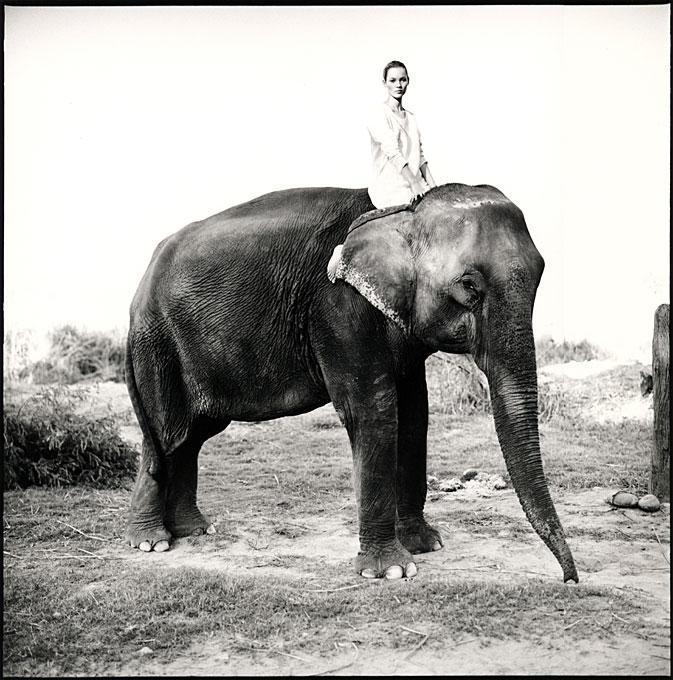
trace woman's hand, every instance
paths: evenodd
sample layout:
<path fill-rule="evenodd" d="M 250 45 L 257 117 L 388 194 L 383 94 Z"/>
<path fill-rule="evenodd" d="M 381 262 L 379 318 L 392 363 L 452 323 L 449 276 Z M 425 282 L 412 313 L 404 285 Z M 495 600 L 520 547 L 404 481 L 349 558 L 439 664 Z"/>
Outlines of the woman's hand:
<path fill-rule="evenodd" d="M 420 167 L 420 171 L 423 177 L 427 183 L 429 188 L 435 187 L 436 183 L 430 172 L 427 162 Z"/>
<path fill-rule="evenodd" d="M 427 182 L 423 180 L 414 180 L 411 184 L 411 189 L 413 196 L 413 201 L 423 196 L 430 188 Z"/>
<path fill-rule="evenodd" d="M 412 173 L 407 164 L 405 164 L 401 170 L 401 174 L 409 185 L 412 195 L 412 201 L 424 195 L 430 188 L 427 182 L 422 177 L 418 177 Z"/>

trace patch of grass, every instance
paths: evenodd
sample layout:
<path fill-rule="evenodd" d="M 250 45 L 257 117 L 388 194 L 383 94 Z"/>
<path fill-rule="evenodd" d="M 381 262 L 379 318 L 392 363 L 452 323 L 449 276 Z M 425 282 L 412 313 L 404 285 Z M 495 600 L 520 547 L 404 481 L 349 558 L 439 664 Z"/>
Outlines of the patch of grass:
<path fill-rule="evenodd" d="M 4 449 L 4 489 L 24 488 L 28 486 L 61 486 L 84 484 L 100 487 L 119 485 L 135 473 L 137 453 L 120 437 L 114 415 L 89 418 L 76 411 L 85 397 L 83 393 L 57 386 L 43 389 L 19 404 L 5 396 L 3 419 Z"/>
<path fill-rule="evenodd" d="M 69 384 L 91 379 L 123 382 L 125 373 L 125 334 L 114 331 L 106 332 L 81 330 L 69 324 L 55 328 L 49 334 L 50 349 L 46 357 L 25 366 L 19 374 L 19 380 L 30 380 L 36 384 L 55 383 L 64 383 Z"/>
<path fill-rule="evenodd" d="M 215 632 L 220 647 L 234 652 L 251 650 L 330 655 L 335 640 L 351 641 L 361 648 L 388 647 L 413 648 L 418 638 L 411 639 L 400 626 L 403 621 L 432 633 L 427 645 L 439 648 L 449 640 L 469 637 L 511 639 L 566 635 L 572 638 L 608 638 L 622 631 L 625 625 L 610 614 L 629 618 L 631 630 L 646 626 L 637 617 L 639 603 L 609 589 L 586 586 L 571 587 L 539 581 L 497 584 L 426 577 L 407 582 L 362 582 L 357 588 L 312 593 L 353 583 L 331 573 L 299 583 L 274 577 L 239 577 L 190 568 L 177 570 L 152 567 L 120 574 L 112 563 L 99 562 L 85 570 L 62 567 L 59 574 L 7 571 L 4 592 L 4 672 L 11 674 L 31 674 L 51 663 L 53 672 L 67 674 L 92 672 L 103 665 L 118 664 L 133 657 L 143 646 L 150 646 L 163 660 L 170 661 L 200 638 Z M 596 616 L 605 624 L 601 627 L 589 623 Z"/>
<path fill-rule="evenodd" d="M 430 412 L 447 415 L 492 414 L 489 385 L 485 375 L 466 356 L 446 354 L 439 352 L 431 355 L 426 363 L 426 379 L 428 386 Z M 540 423 L 563 419 L 572 415 L 577 405 L 573 394 L 568 392 L 563 386 L 553 382 L 538 382 L 538 415 Z M 569 352 L 566 356 L 574 356 Z"/>
<path fill-rule="evenodd" d="M 541 428 L 544 469 L 549 483 L 569 490 L 599 486 L 630 490 L 641 495 L 647 492 L 649 480 L 652 439 L 651 424 L 628 420 L 617 424 L 604 424 L 568 419 L 558 424 L 551 424 Z"/>
<path fill-rule="evenodd" d="M 466 415 L 478 413 L 490 413 L 491 408 L 489 390 L 486 378 L 466 356 L 437 352 L 429 357 L 426 363 L 426 380 L 428 387 L 429 404 L 431 413 L 439 413 L 449 415 Z"/>

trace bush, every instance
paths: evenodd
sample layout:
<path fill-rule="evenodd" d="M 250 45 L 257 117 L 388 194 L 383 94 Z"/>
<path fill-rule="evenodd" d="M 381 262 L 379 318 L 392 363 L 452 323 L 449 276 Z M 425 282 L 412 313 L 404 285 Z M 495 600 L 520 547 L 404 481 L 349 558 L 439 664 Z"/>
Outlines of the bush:
<path fill-rule="evenodd" d="M 452 415 L 468 415 L 476 413 L 492 414 L 489 385 L 485 376 L 470 359 L 462 355 L 453 355 L 438 353 L 431 356 L 426 365 L 426 373 L 431 411 Z M 538 410 L 540 422 L 545 422 L 568 415 L 567 396 L 560 386 L 547 382 L 538 382 Z"/>
<path fill-rule="evenodd" d="M 4 490 L 22 488 L 29 486 L 64 486 L 78 484 L 86 484 L 96 487 L 117 487 L 135 474 L 137 452 L 121 439 L 114 418 L 110 415 L 92 418 L 79 414 L 76 409 L 84 399 L 85 394 L 61 386 L 46 388 L 21 403 L 9 401 L 5 395 L 3 420 L 4 442 Z"/>
<path fill-rule="evenodd" d="M 571 361 L 585 361 L 605 358 L 605 353 L 599 348 L 586 340 L 583 340 L 578 343 L 564 340 L 562 343 L 558 343 L 549 336 L 542 336 L 536 343 L 536 355 L 538 366 L 542 366 L 559 363 L 567 363 Z"/>
<path fill-rule="evenodd" d="M 71 325 L 65 325 L 55 329 L 49 333 L 50 348 L 47 357 L 32 364 L 24 369 L 19 376 L 23 379 L 32 378 L 33 382 L 39 384 L 58 382 L 70 384 L 89 379 L 108 380 L 119 382 L 124 382 L 125 344 L 123 334 L 116 332 L 111 333 L 86 331 L 80 330 Z"/>
<path fill-rule="evenodd" d="M 441 353 L 432 354 L 426 365 L 426 374 L 431 410 L 441 413 L 453 415 L 466 415 L 476 413 L 491 413 L 490 396 L 487 382 L 485 377 L 472 361 L 463 355 L 452 355 Z"/>

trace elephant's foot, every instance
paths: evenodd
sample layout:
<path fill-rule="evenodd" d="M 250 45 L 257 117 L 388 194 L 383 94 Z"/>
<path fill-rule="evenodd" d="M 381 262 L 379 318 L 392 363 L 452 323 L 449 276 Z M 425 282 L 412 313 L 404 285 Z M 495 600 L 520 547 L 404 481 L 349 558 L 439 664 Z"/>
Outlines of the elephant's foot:
<path fill-rule="evenodd" d="M 370 547 L 359 552 L 355 562 L 356 572 L 366 578 L 377 578 L 398 579 L 404 576 L 410 578 L 416 575 L 417 569 L 412 557 L 408 550 L 396 539 L 381 548 Z"/>
<path fill-rule="evenodd" d="M 196 536 L 207 534 L 210 535 L 217 533 L 215 527 L 195 506 L 187 510 L 182 510 L 178 509 L 173 513 L 169 513 L 166 519 L 166 524 L 172 535 L 177 538 L 181 537 Z"/>
<path fill-rule="evenodd" d="M 128 524 L 125 534 L 125 540 L 134 548 L 138 548 L 144 552 L 162 552 L 168 550 L 170 546 L 171 534 L 161 523 L 156 520 L 144 521 L 133 519 Z"/>
<path fill-rule="evenodd" d="M 396 526 L 396 533 L 397 537 L 402 544 L 411 554 L 415 554 L 435 551 L 439 550 L 443 546 L 443 542 L 438 531 L 431 526 L 422 518 L 406 518 L 404 519 L 398 519 Z"/>

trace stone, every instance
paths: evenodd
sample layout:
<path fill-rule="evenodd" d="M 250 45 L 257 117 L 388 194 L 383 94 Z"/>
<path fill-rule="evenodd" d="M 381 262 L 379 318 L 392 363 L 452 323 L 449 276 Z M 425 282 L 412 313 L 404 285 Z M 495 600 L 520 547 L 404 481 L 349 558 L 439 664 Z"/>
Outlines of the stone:
<path fill-rule="evenodd" d="M 437 488 L 438 483 L 439 481 L 437 477 L 433 475 L 429 475 L 428 477 L 427 475 L 427 484 L 428 488 L 434 489 Z"/>
<path fill-rule="evenodd" d="M 617 507 L 629 508 L 638 506 L 638 499 L 635 495 L 625 491 L 618 491 L 612 495 L 609 499 L 609 503 Z"/>
<path fill-rule="evenodd" d="M 460 479 L 460 481 L 464 482 L 467 481 L 474 479 L 479 473 L 479 471 L 475 469 L 469 469 L 465 470 Z"/>
<path fill-rule="evenodd" d="M 504 480 L 503 478 L 498 475 L 495 475 L 492 482 L 494 490 L 502 490 L 507 488 L 507 484 Z"/>
<path fill-rule="evenodd" d="M 138 654 L 142 656 L 148 656 L 154 653 L 153 649 L 147 646 L 145 646 L 139 650 Z"/>
<path fill-rule="evenodd" d="M 640 509 L 649 512 L 657 512 L 660 508 L 660 503 L 657 497 L 652 494 L 647 494 L 640 498 L 637 504 Z"/>
<path fill-rule="evenodd" d="M 439 482 L 439 487 L 440 491 L 447 492 L 452 492 L 464 488 L 462 482 L 457 478 L 451 478 Z"/>

